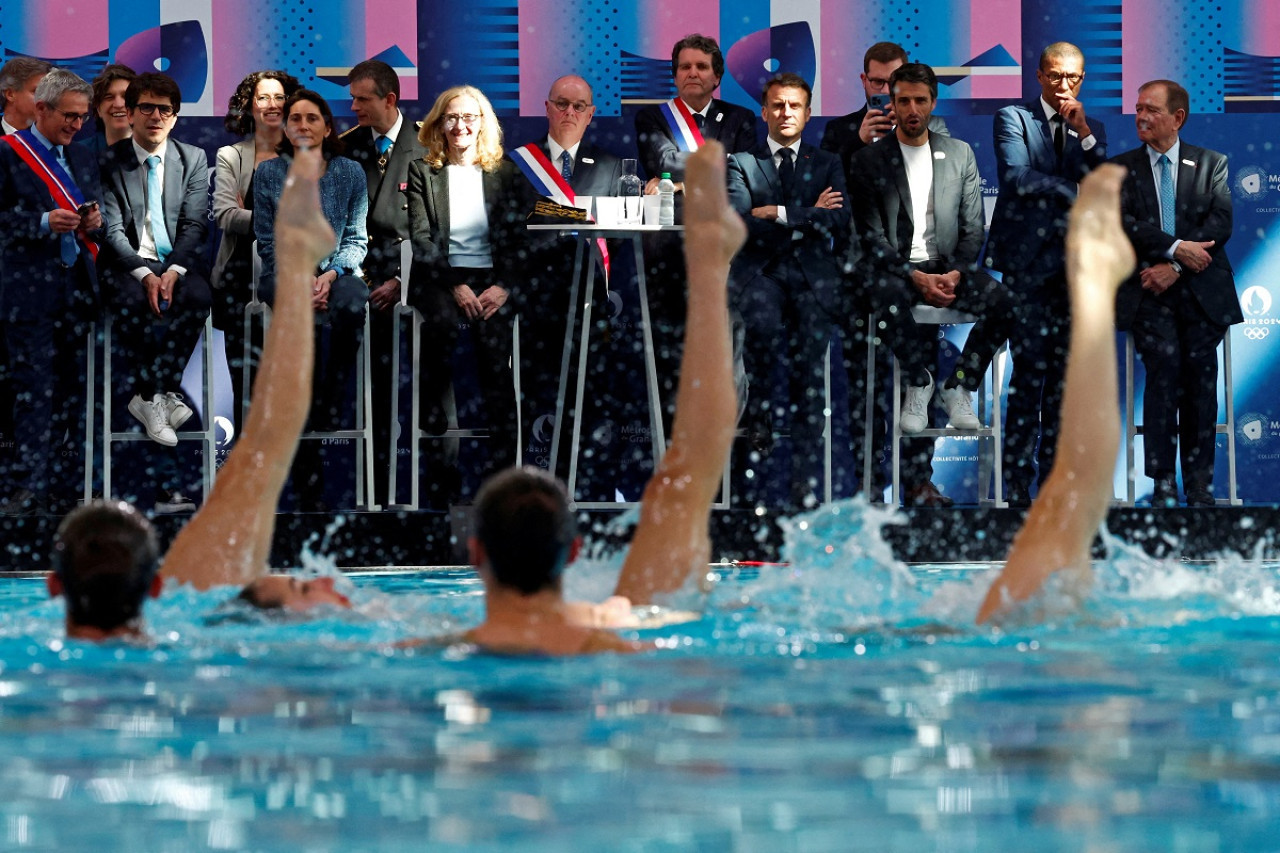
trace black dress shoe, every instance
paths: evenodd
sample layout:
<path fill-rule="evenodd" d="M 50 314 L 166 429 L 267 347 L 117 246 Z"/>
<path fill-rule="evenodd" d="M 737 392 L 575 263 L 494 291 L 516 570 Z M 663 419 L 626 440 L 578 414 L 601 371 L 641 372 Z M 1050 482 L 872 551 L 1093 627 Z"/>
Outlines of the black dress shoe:
<path fill-rule="evenodd" d="M 1151 499 L 1151 506 L 1159 508 L 1170 508 L 1179 504 L 1176 480 L 1164 478 L 1155 479 L 1155 483 Z"/>
<path fill-rule="evenodd" d="M 43 507 L 39 498 L 32 490 L 23 488 L 17 492 L 0 506 L 0 515 L 15 516 L 30 516 L 39 513 Z"/>
<path fill-rule="evenodd" d="M 1004 490 L 1003 498 L 1009 507 L 1016 508 L 1025 508 L 1031 506 L 1031 500 L 1028 489 L 1022 488 L 1011 487 Z"/>
<path fill-rule="evenodd" d="M 1189 489 L 1186 494 L 1186 505 L 1189 507 L 1211 507 L 1217 504 L 1210 489 L 1203 487 Z"/>
<path fill-rule="evenodd" d="M 905 491 L 903 501 L 905 506 L 920 507 L 947 508 L 953 506 L 954 501 L 939 491 L 935 484 L 927 480 L 908 487 Z"/>

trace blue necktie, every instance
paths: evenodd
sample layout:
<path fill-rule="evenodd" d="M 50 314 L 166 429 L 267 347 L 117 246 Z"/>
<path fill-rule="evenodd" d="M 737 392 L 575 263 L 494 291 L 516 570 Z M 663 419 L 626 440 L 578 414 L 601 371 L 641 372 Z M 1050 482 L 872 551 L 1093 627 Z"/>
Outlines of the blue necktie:
<path fill-rule="evenodd" d="M 1175 202 L 1176 198 L 1170 159 L 1165 154 L 1161 154 L 1157 161 L 1159 166 L 1159 187 L 1162 227 L 1166 234 L 1175 235 Z"/>
<path fill-rule="evenodd" d="M 572 158 L 567 150 L 562 152 L 561 158 L 562 176 L 567 183 L 570 179 L 572 174 Z"/>
<path fill-rule="evenodd" d="M 384 135 L 379 135 L 375 142 L 378 153 L 381 156 L 385 156 L 389 149 L 391 148 L 392 142 L 388 136 Z"/>
<path fill-rule="evenodd" d="M 60 254 L 62 263 L 69 267 L 76 262 L 79 252 L 79 248 L 74 232 L 63 233 L 60 239 Z M 56 159 L 65 172 L 70 175 L 69 165 L 64 157 L 63 146 L 56 145 L 52 147 Z"/>
<path fill-rule="evenodd" d="M 164 262 L 172 249 L 163 214 L 163 196 L 162 185 L 158 167 L 161 161 L 159 155 L 151 155 L 145 160 L 148 170 L 146 186 L 147 195 L 148 218 L 159 261 Z"/>

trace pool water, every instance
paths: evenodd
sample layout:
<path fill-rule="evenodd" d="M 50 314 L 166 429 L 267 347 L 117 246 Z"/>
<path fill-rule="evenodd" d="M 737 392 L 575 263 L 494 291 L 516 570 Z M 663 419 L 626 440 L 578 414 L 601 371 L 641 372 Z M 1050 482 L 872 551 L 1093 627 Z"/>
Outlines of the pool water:
<path fill-rule="evenodd" d="M 1095 593 L 1079 613 L 1052 597 L 1006 630 L 974 629 L 970 621 L 990 576 L 985 567 L 909 567 L 893 564 L 877 532 L 883 517 L 855 504 L 839 504 L 791 524 L 787 567 L 722 571 L 700 621 L 630 634 L 659 642 L 662 649 L 638 656 L 561 660 L 488 656 L 461 647 L 398 649 L 395 640 L 454 632 L 480 619 L 479 582 L 467 571 L 370 574 L 349 578 L 358 612 L 285 623 L 231 615 L 219 605 L 230 593 L 171 590 L 147 609 L 154 647 L 92 646 L 62 639 L 60 602 L 47 602 L 39 579 L 0 582 L 0 848 L 7 850 L 135 850 L 910 851 L 1280 851 L 1280 574 L 1275 566 L 1238 558 L 1198 566 L 1154 562 L 1123 550 L 1098 567 Z M 599 561 L 568 575 L 572 594 L 606 588 L 616 562 Z"/>

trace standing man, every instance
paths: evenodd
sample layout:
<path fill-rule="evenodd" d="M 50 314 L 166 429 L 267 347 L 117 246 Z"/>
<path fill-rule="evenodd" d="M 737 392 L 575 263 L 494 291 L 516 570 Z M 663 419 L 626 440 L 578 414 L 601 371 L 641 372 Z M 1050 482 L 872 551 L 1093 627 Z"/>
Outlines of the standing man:
<path fill-rule="evenodd" d="M 1224 247 L 1232 232 L 1232 211 L 1225 155 L 1179 141 L 1179 133 L 1189 114 L 1189 97 L 1184 87 L 1170 80 L 1154 80 L 1140 87 L 1135 118 L 1141 147 L 1119 155 L 1112 161 L 1127 169 L 1122 195 L 1122 218 L 1138 259 L 1138 273 L 1122 284 L 1117 297 L 1117 327 L 1131 334 L 1146 370 L 1143 418 L 1146 473 L 1155 480 L 1153 506 L 1170 506 L 1178 504 L 1175 462 L 1179 450 L 1187 506 L 1213 506 L 1212 484 L 1217 426 L 1217 348 L 1229 326 L 1243 321 L 1232 269 Z"/>
<path fill-rule="evenodd" d="M 108 307 L 114 314 L 113 346 L 117 354 L 124 355 L 134 375 L 121 371 L 114 391 L 128 401 L 128 411 L 141 422 L 152 440 L 168 448 L 177 445 L 176 431 L 194 414 L 180 392 L 183 373 L 208 315 L 211 299 L 207 268 L 208 166 L 204 150 L 169 138 L 182 105 L 179 85 L 168 75 L 152 72 L 139 75 L 130 82 L 123 96 L 133 136 L 110 146 L 105 160 L 103 212 L 106 224 L 105 285 Z M 165 454 L 157 468 L 155 510 L 161 513 L 192 511 L 195 505 L 178 489 L 175 454 Z M 159 320 L 168 320 L 162 337 L 157 337 L 152 326 Z"/>
<path fill-rule="evenodd" d="M 1043 483 L 1052 467 L 1057 438 L 1070 314 L 1065 274 L 1064 247 L 1068 213 L 1076 197 L 1079 183 L 1090 170 L 1107 159 L 1105 129 L 1101 121 L 1089 118 L 1078 96 L 1085 76 L 1083 54 L 1074 44 L 1060 41 L 1043 48 L 1037 72 L 1042 94 L 1031 103 L 1001 108 L 994 118 L 994 139 L 1000 189 L 989 234 L 986 266 L 1004 273 L 1004 282 L 1014 298 L 1015 325 L 1009 341 L 1014 367 L 1010 384 L 1004 450 L 1005 494 L 1011 506 L 1028 506 L 1033 483 Z"/>
<path fill-rule="evenodd" d="M 398 107 L 401 92 L 399 77 L 388 63 L 372 59 L 358 63 L 349 73 L 348 82 L 357 126 L 343 134 L 347 155 L 361 165 L 367 178 L 369 201 L 367 221 L 369 250 L 362 269 L 370 287 L 372 378 L 373 422 L 375 438 L 375 500 L 395 501 L 395 495 L 388 495 L 389 467 L 394 463 L 390 455 L 390 439 L 393 417 L 391 410 L 394 386 L 400 378 L 391 376 L 394 308 L 401 300 L 401 245 L 409 236 L 407 185 L 409 164 L 424 155 L 416 124 L 407 121 Z"/>
<path fill-rule="evenodd" d="M 729 158 L 727 177 L 730 203 L 747 222 L 748 240 L 731 267 L 731 304 L 742 319 L 746 334 L 744 361 L 750 388 L 746 420 L 753 446 L 764 455 L 772 449 L 774 416 L 782 414 L 791 422 L 792 450 L 791 501 L 797 510 L 816 504 L 818 481 L 815 449 L 821 445 L 823 427 L 822 368 L 833 319 L 840 315 L 842 277 L 838 260 L 847 248 L 850 216 L 844 205 L 845 186 L 839 158 L 802 141 L 802 132 L 810 116 L 811 87 L 799 74 L 782 73 L 767 81 L 762 97 L 762 116 L 768 127 L 767 143 Z M 780 387 L 788 390 L 776 399 Z"/>
<path fill-rule="evenodd" d="M 14 396 L 15 450 L 14 491 L 0 509 L 0 513 L 27 515 L 47 508 L 57 510 L 71 496 L 78 469 L 78 452 L 63 453 L 62 436 L 70 434 L 71 444 L 82 448 L 84 330 L 95 314 L 98 282 L 95 262 L 103 220 L 97 204 L 102 195 L 96 156 L 86 148 L 69 144 L 90 115 L 91 85 L 71 72 L 55 69 L 46 74 L 35 90 L 35 121 L 31 127 L 0 138 L 0 282 Z"/>
<path fill-rule="evenodd" d="M 856 273 L 865 284 L 863 295 L 874 311 L 884 337 L 903 366 L 904 384 L 900 429 L 907 435 L 928 428 L 935 387 L 954 427 L 972 429 L 980 426 L 970 398 L 1010 328 L 1010 298 L 1002 285 L 977 267 L 985 232 L 978 170 L 972 149 L 965 142 L 929 133 L 928 126 L 937 93 L 936 77 L 930 66 L 910 62 L 892 72 L 890 88 L 898 124 L 892 136 L 862 150 L 853 158 L 851 191 L 856 231 L 864 242 L 863 262 Z M 950 377 L 935 384 L 938 350 L 936 329 L 917 325 L 910 310 L 918 304 L 952 308 L 978 316 Z M 902 465 L 905 504 L 946 507 L 952 503 L 932 482 L 933 438 L 909 441 Z"/>
<path fill-rule="evenodd" d="M 572 74 L 555 79 L 544 103 L 549 127 L 546 137 L 511 150 L 510 156 L 531 184 L 535 193 L 570 206 L 580 197 L 619 195 L 619 179 L 623 176 L 621 159 L 582 138 L 595 115 L 592 87 L 584 78 Z M 546 415 L 555 411 L 576 242 L 576 238 L 561 237 L 538 249 L 529 262 L 530 278 L 520 305 L 522 417 L 523 454 L 537 435 L 537 423 Z M 565 427 L 578 414 L 568 407 L 573 399 L 566 399 L 561 436 L 561 458 L 567 467 L 571 431 Z M 550 442 L 550 429 L 540 430 Z"/>
<path fill-rule="evenodd" d="M 636 114 L 635 127 L 640 160 L 649 178 L 644 192 L 654 195 L 661 173 L 669 172 L 676 188 L 675 203 L 676 223 L 683 221 L 683 186 L 686 159 L 707 140 L 717 139 L 729 154 L 751 151 L 757 144 L 756 118 L 750 110 L 713 97 L 725 71 L 724 57 L 715 39 L 694 33 L 673 45 L 671 69 L 678 96 L 662 104 L 645 106 Z M 669 432 L 684 335 L 686 275 L 679 240 L 671 234 L 645 235 L 646 274 L 658 381 L 662 392 L 664 425 Z"/>

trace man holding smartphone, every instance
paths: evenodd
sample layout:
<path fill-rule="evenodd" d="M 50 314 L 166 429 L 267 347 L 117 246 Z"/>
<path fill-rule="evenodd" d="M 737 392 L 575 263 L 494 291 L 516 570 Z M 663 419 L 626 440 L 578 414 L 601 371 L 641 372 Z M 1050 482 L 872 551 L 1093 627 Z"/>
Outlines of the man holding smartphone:
<path fill-rule="evenodd" d="M 14 391 L 15 453 L 12 492 L 0 507 L 0 514 L 27 515 L 44 510 L 62 511 L 73 495 L 82 444 L 85 328 L 96 312 L 98 282 L 95 262 L 103 220 L 96 201 L 102 196 L 96 156 L 86 148 L 69 144 L 90 115 L 91 85 L 69 71 L 53 69 L 39 83 L 34 94 L 36 114 L 32 127 L 3 137 L 0 146 L 0 280 Z"/>

